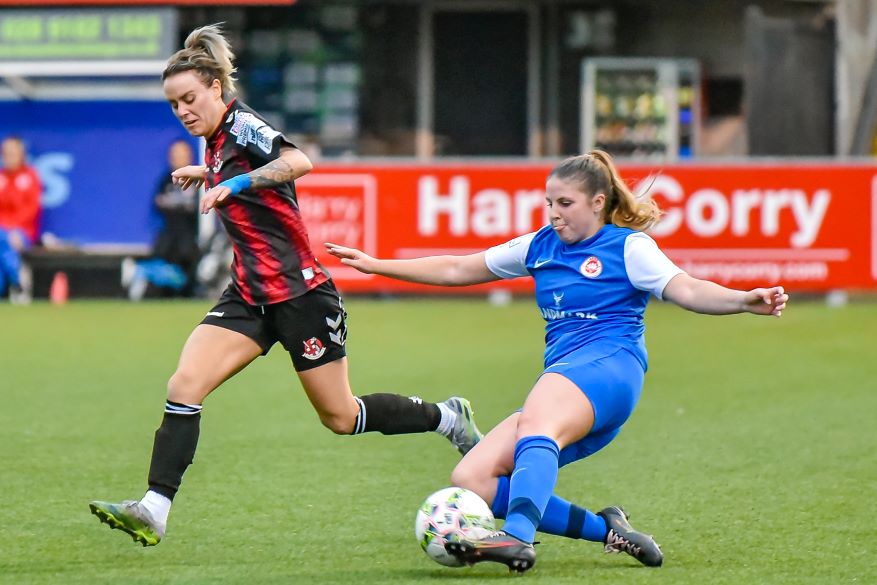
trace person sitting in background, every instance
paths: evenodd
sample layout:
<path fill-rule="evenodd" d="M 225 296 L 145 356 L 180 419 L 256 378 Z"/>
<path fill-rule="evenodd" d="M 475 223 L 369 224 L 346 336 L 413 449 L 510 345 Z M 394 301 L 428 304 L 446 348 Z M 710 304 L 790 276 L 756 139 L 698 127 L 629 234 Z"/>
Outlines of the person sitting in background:
<path fill-rule="evenodd" d="M 154 206 L 162 221 L 162 226 L 154 243 L 150 259 L 138 262 L 128 259 L 123 264 L 123 284 L 127 287 L 129 296 L 133 300 L 141 300 L 150 284 L 158 288 L 164 296 L 192 296 L 195 290 L 197 265 L 200 257 L 198 242 L 198 189 L 194 185 L 185 188 L 175 183 L 171 174 L 173 170 L 193 164 L 193 151 L 189 142 L 181 139 L 172 143 L 168 152 L 169 168 L 158 184 L 154 198 Z"/>
<path fill-rule="evenodd" d="M 42 187 L 38 174 L 34 169 L 26 164 L 26 150 L 22 138 L 11 136 L 4 139 L 1 146 L 3 167 L 0 171 L 0 297 L 8 292 L 11 300 L 26 300 L 27 291 L 22 291 L 21 280 L 21 252 L 37 242 L 39 234 L 40 196 Z"/>

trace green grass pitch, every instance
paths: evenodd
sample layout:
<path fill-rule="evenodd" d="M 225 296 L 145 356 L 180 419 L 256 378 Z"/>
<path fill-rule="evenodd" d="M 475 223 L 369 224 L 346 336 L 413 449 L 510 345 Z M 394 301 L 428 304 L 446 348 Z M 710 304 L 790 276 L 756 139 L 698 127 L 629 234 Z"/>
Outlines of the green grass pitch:
<path fill-rule="evenodd" d="M 205 404 L 200 447 L 175 503 L 165 541 L 147 550 L 88 514 L 88 500 L 141 497 L 154 433 L 160 420 L 166 383 L 188 332 L 210 306 L 209 302 L 150 303 L 74 302 L 66 306 L 0 306 L 0 584 L 51 584 L 496 583 L 512 577 L 499 564 L 452 570 L 430 562 L 413 537 L 413 516 L 424 496 L 445 485 L 458 454 L 436 435 L 339 437 L 322 428 L 299 387 L 288 358 L 279 346 L 216 392 Z M 646 318 L 651 365 L 641 403 L 617 440 L 602 452 L 561 471 L 557 493 L 594 509 L 618 502 L 626 507 L 634 525 L 656 535 L 667 557 L 663 569 L 645 569 L 629 557 L 604 555 L 599 545 L 542 535 L 537 566 L 522 578 L 528 583 L 769 584 L 877 583 L 875 500 L 877 493 L 877 304 L 863 302 L 832 310 L 819 303 L 793 302 L 782 319 L 698 316 L 654 301 Z M 405 300 L 390 302 L 350 299 L 349 350 L 354 392 L 395 391 L 438 401 L 457 393 L 471 398 L 483 430 L 520 406 L 541 365 L 542 325 L 530 300 L 496 308 L 480 300 Z"/>

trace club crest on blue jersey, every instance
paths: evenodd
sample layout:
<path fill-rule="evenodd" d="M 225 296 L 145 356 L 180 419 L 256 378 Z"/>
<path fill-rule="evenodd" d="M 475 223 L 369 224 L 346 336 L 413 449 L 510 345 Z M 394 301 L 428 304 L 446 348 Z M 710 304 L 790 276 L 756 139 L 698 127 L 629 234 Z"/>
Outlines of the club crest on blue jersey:
<path fill-rule="evenodd" d="M 596 278 L 602 273 L 603 267 L 601 262 L 597 256 L 590 256 L 582 263 L 580 270 L 583 275 L 588 278 Z"/>
<path fill-rule="evenodd" d="M 608 339 L 621 340 L 618 344 L 635 355 L 645 370 L 648 362 L 644 341 L 644 314 L 650 295 L 661 296 L 663 289 L 671 278 L 682 271 L 667 258 L 648 235 L 629 228 L 607 224 L 589 238 L 572 244 L 563 243 L 550 226 L 545 226 L 536 232 L 515 238 L 520 244 L 495 246 L 485 253 L 486 266 L 496 275 L 502 278 L 530 276 L 534 279 L 536 297 L 540 312 L 545 322 L 545 365 L 553 364 L 571 351 Z M 625 260 L 629 249 L 642 261 L 629 263 Z"/>

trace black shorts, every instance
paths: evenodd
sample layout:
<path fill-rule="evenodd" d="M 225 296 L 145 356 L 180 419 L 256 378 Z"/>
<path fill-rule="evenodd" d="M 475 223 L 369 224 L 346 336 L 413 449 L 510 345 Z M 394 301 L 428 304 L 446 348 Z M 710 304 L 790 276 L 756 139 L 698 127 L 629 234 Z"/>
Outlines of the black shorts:
<path fill-rule="evenodd" d="M 253 340 L 262 348 L 264 356 L 278 340 L 290 355 L 296 371 L 304 371 L 336 360 L 346 356 L 347 316 L 342 299 L 331 280 L 321 284 L 303 295 L 283 302 L 262 306 L 252 306 L 245 302 L 233 285 L 229 285 L 217 303 L 201 322 L 241 333 Z"/>

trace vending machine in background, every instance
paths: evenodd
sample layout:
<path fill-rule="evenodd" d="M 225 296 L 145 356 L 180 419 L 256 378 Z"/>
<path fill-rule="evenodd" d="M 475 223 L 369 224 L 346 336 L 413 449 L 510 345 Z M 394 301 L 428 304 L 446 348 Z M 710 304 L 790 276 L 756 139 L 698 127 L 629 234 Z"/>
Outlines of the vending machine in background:
<path fill-rule="evenodd" d="M 584 60 L 581 91 L 581 146 L 583 152 L 596 148 L 602 149 L 617 157 L 644 158 L 671 160 L 692 158 L 698 154 L 701 116 L 700 68 L 697 61 L 690 59 L 617 58 L 589 58 Z"/>

